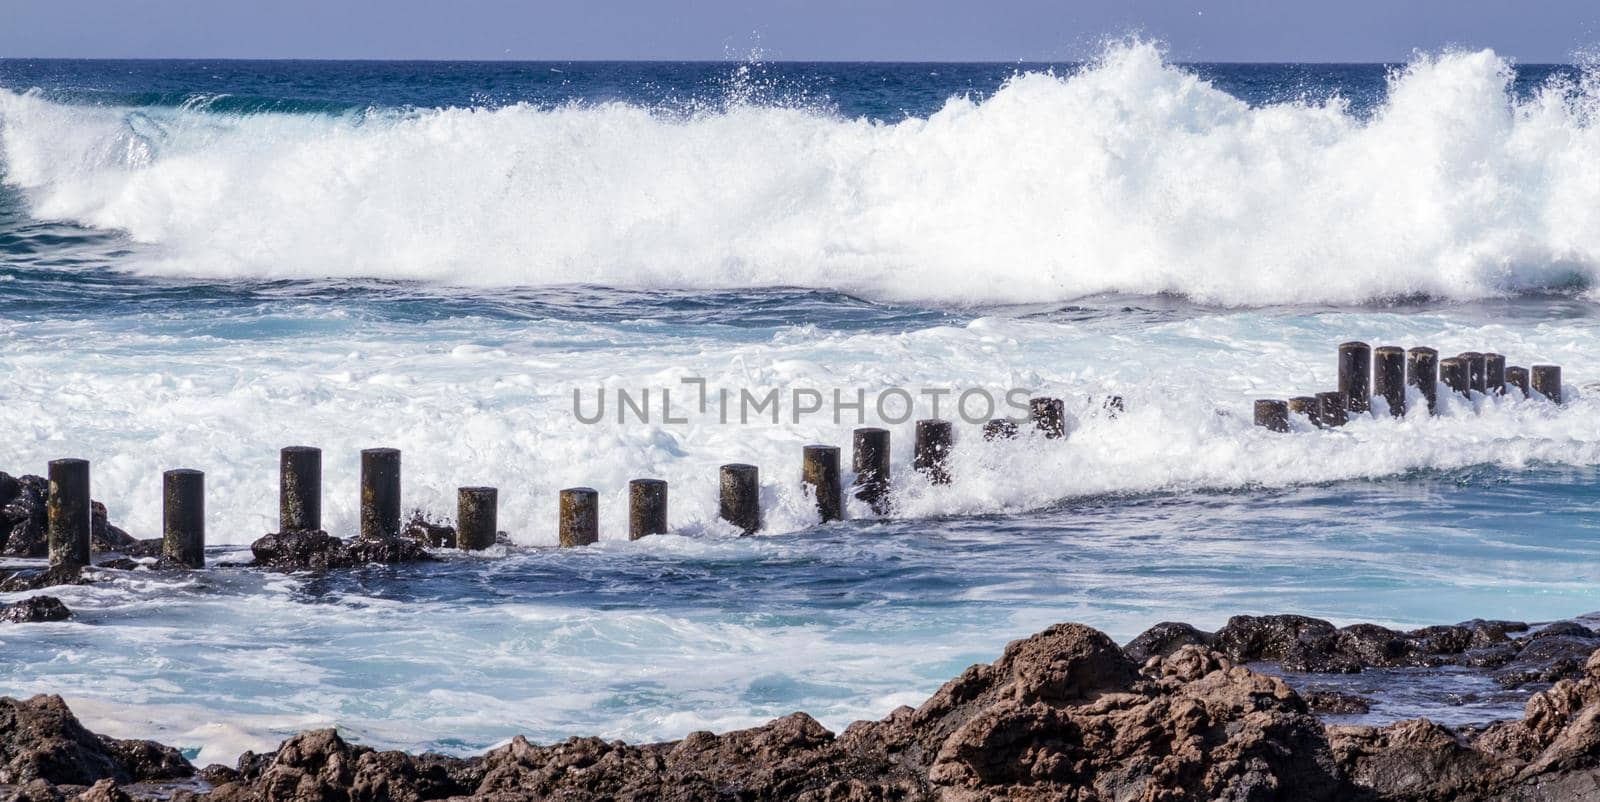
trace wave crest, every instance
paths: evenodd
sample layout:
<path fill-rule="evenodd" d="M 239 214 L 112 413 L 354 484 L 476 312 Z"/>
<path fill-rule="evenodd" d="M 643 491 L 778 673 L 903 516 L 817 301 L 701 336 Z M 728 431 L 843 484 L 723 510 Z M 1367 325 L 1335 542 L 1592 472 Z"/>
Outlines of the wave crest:
<path fill-rule="evenodd" d="M 218 113 L 205 107 L 134 109 L 57 105 L 35 94 L 0 91 L 0 146 L 7 183 L 24 191 L 32 215 L 124 231 L 142 247 L 130 268 L 161 275 L 270 278 L 377 277 L 491 285 L 604 284 L 625 287 L 730 287 L 789 285 L 836 289 L 878 298 L 949 303 L 1042 301 L 1105 293 L 1172 293 L 1226 305 L 1362 301 L 1419 295 L 1458 299 L 1591 285 L 1600 265 L 1600 84 L 1590 77 L 1552 81 L 1522 101 L 1510 90 L 1514 67 L 1488 50 L 1424 57 L 1392 75 L 1387 100 L 1367 116 L 1338 99 L 1253 107 L 1165 60 L 1156 45 L 1119 44 L 1072 74 L 1020 73 L 987 99 L 952 98 L 934 115 L 892 123 L 845 119 L 816 110 L 745 104 L 685 116 L 619 103 L 549 109 L 526 106 L 334 114 Z"/>

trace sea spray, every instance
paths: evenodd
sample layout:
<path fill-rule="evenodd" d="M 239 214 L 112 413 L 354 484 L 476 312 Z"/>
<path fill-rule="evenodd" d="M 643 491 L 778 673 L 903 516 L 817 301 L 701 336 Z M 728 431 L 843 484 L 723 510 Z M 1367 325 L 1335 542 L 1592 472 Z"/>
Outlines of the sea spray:
<path fill-rule="evenodd" d="M 785 285 L 840 289 L 876 298 L 959 304 L 1066 299 L 1102 292 L 1175 293 L 1221 305 L 1355 301 L 1416 296 L 1463 299 L 1590 285 L 1600 265 L 1600 129 L 1593 124 L 1598 95 L 1592 77 L 1553 79 L 1523 98 L 1511 92 L 1512 65 L 1488 51 L 1425 56 L 1392 74 L 1387 99 L 1363 115 L 1338 96 L 1252 107 L 1138 42 L 1117 46 L 1076 71 L 1019 73 L 988 98 L 952 97 L 934 114 L 891 122 L 843 118 L 816 109 L 737 102 L 687 116 L 624 103 L 370 111 L 338 114 L 214 113 L 203 102 L 176 109 L 62 105 L 31 93 L 0 92 L 0 133 L 6 183 L 25 192 L 33 215 L 122 231 L 145 247 L 125 266 L 154 275 L 262 278 L 369 277 L 483 285 L 602 284 L 623 287 L 749 287 Z"/>

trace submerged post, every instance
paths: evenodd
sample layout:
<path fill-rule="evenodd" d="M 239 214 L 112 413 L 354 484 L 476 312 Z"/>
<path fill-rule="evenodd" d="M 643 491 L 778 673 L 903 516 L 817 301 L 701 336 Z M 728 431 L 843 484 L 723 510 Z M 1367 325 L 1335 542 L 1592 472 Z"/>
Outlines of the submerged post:
<path fill-rule="evenodd" d="M 1288 410 L 1290 414 L 1301 415 L 1307 418 L 1310 423 L 1316 426 L 1321 426 L 1320 403 L 1316 397 L 1308 396 L 1301 396 L 1288 399 Z"/>
<path fill-rule="evenodd" d="M 857 428 L 853 434 L 853 469 L 856 475 L 854 493 L 857 498 L 867 503 L 876 514 L 886 514 L 889 509 L 890 451 L 890 432 L 884 428 Z"/>
<path fill-rule="evenodd" d="M 988 421 L 983 428 L 983 440 L 990 441 L 1001 439 L 1013 439 L 1018 433 L 1017 423 L 1011 419 L 1001 418 Z"/>
<path fill-rule="evenodd" d="M 459 550 L 484 550 L 495 544 L 497 534 L 497 511 L 498 493 L 495 487 L 460 487 L 458 491 L 458 499 L 456 545 Z"/>
<path fill-rule="evenodd" d="M 169 562 L 193 569 L 204 568 L 205 517 L 204 512 L 204 475 L 201 471 L 189 469 L 175 469 L 163 473 L 163 555 Z"/>
<path fill-rule="evenodd" d="M 953 442 L 953 427 L 950 421 L 936 419 L 926 419 L 917 421 L 913 466 L 916 471 L 925 475 L 934 484 L 948 484 L 950 480 L 947 461 Z M 989 440 L 989 428 L 997 423 L 1010 424 L 1010 432 L 1003 437 L 1015 436 L 1015 423 L 1002 419 L 998 421 L 990 421 L 985 428 L 985 437 Z"/>
<path fill-rule="evenodd" d="M 1563 404 L 1562 393 L 1561 367 L 1552 365 L 1533 365 L 1531 372 L 1531 385 L 1533 390 L 1557 405 Z"/>
<path fill-rule="evenodd" d="M 1531 398 L 1530 374 L 1527 368 L 1513 366 L 1506 369 L 1505 373 L 1506 383 L 1520 390 L 1523 398 Z"/>
<path fill-rule="evenodd" d="M 1353 341 L 1344 343 L 1339 346 L 1339 391 L 1345 394 L 1349 412 L 1365 413 L 1370 410 L 1371 348 L 1366 342 Z"/>
<path fill-rule="evenodd" d="M 1437 413 L 1438 351 L 1428 347 L 1413 347 L 1408 351 L 1407 382 L 1409 386 L 1416 387 L 1425 399 L 1430 414 Z"/>
<path fill-rule="evenodd" d="M 1506 359 L 1502 354 L 1492 353 L 1485 353 L 1486 379 L 1486 392 L 1491 395 L 1505 395 Z"/>
<path fill-rule="evenodd" d="M 280 522 L 279 527 L 281 532 L 321 530 L 321 452 L 318 448 L 306 446 L 290 446 L 282 449 L 280 453 Z"/>
<path fill-rule="evenodd" d="M 1439 365 L 1439 371 L 1440 381 L 1453 391 L 1463 396 L 1468 396 L 1470 392 L 1470 370 L 1468 361 L 1459 357 L 1454 357 L 1440 360 Z"/>
<path fill-rule="evenodd" d="M 637 540 L 650 535 L 667 533 L 668 491 L 667 481 L 656 479 L 636 479 L 629 482 L 630 505 L 629 510 L 629 540 Z"/>
<path fill-rule="evenodd" d="M 1406 391 L 1405 374 L 1406 362 L 1404 349 L 1396 346 L 1381 346 L 1374 350 L 1373 396 L 1383 398 L 1388 406 L 1390 414 L 1395 417 L 1403 417 L 1406 411 Z"/>
<path fill-rule="evenodd" d="M 562 548 L 569 548 L 590 545 L 598 542 L 598 493 L 591 487 L 561 489 L 559 497 L 559 543 Z"/>
<path fill-rule="evenodd" d="M 1349 400 L 1342 391 L 1330 391 L 1315 394 L 1318 404 L 1319 421 L 1322 426 L 1330 428 L 1344 426 L 1348 420 Z"/>
<path fill-rule="evenodd" d="M 401 502 L 401 452 L 391 448 L 374 448 L 361 451 L 361 486 L 360 537 L 367 540 L 382 540 L 398 537 L 400 530 Z"/>
<path fill-rule="evenodd" d="M 759 489 L 759 472 L 757 466 L 746 464 L 727 464 L 720 467 L 720 517 L 739 528 L 747 535 L 760 530 L 761 524 Z"/>
<path fill-rule="evenodd" d="M 1469 390 L 1483 394 L 1487 394 L 1487 359 L 1485 353 L 1470 351 L 1461 353 L 1457 357 L 1466 363 Z"/>
<path fill-rule="evenodd" d="M 802 483 L 812 491 L 821 522 L 825 523 L 843 519 L 843 511 L 839 456 L 841 451 L 836 447 L 824 445 L 807 445 L 803 449 Z"/>
<path fill-rule="evenodd" d="M 1064 408 L 1064 402 L 1057 398 L 1035 398 L 1030 400 L 1031 416 L 1036 428 L 1043 433 L 1047 439 L 1059 439 L 1066 436 L 1066 428 Z"/>
<path fill-rule="evenodd" d="M 48 463 L 47 536 L 49 560 L 52 567 L 79 568 L 89 565 L 91 561 L 91 524 L 90 463 L 82 459 L 58 459 Z"/>
<path fill-rule="evenodd" d="M 1288 420 L 1289 410 L 1287 403 L 1281 400 L 1263 400 L 1254 401 L 1254 422 L 1256 426 L 1260 426 L 1275 432 L 1286 432 L 1290 431 Z"/>

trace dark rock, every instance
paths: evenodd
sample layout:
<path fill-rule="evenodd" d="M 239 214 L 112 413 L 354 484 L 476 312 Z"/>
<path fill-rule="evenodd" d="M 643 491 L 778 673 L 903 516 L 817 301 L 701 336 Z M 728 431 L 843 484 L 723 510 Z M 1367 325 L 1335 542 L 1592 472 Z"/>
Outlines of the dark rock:
<path fill-rule="evenodd" d="M 122 529 L 109 524 L 107 510 L 104 504 L 98 501 L 91 501 L 91 547 L 94 552 L 124 552 L 128 548 L 139 542 Z"/>
<path fill-rule="evenodd" d="M 1528 641 L 1515 657 L 1494 671 L 1493 678 L 1503 687 L 1512 688 L 1531 683 L 1550 683 L 1579 675 L 1585 663 L 1600 645 L 1600 639 L 1573 635 L 1553 634 L 1542 637 L 1536 637 Z"/>
<path fill-rule="evenodd" d="M 347 544 L 348 563 L 346 567 L 354 567 L 371 564 L 396 564 L 414 562 L 431 561 L 436 559 L 426 552 L 426 547 L 416 541 L 398 538 L 388 539 L 357 539 Z"/>
<path fill-rule="evenodd" d="M 176 750 L 146 741 L 122 741 L 92 734 L 80 724 L 59 696 L 36 696 L 26 700 L 0 697 L 0 784 L 19 784 L 38 779 L 57 785 L 91 785 L 103 779 L 124 783 L 148 780 L 163 780 L 192 774 L 193 770 Z"/>
<path fill-rule="evenodd" d="M 1592 640 L 1600 639 L 1600 634 L 1581 624 L 1571 621 L 1562 621 L 1548 624 L 1525 636 L 1522 640 L 1528 642 L 1547 637 L 1568 636 Z"/>
<path fill-rule="evenodd" d="M 46 501 L 48 493 L 48 481 L 42 477 L 29 475 L 14 478 L 15 492 L 0 508 L 0 529 L 5 530 L 3 556 L 31 558 L 43 558 L 48 554 Z"/>
<path fill-rule="evenodd" d="M 76 567 L 50 567 L 18 570 L 4 576 L 0 581 L 0 592 L 23 592 L 65 585 L 86 585 L 92 582 L 83 569 Z"/>
<path fill-rule="evenodd" d="M 1308 689 L 1301 693 L 1310 709 L 1317 713 L 1327 715 L 1355 715 L 1364 714 L 1370 711 L 1370 704 L 1368 700 L 1358 695 L 1327 689 Z"/>
<path fill-rule="evenodd" d="M 456 548 L 456 529 L 452 526 L 431 521 L 421 510 L 412 512 L 410 519 L 401 532 L 401 538 L 412 540 L 430 548 Z"/>
<path fill-rule="evenodd" d="M 1181 647 L 1188 645 L 1209 646 L 1212 642 L 1212 636 L 1188 624 L 1175 622 L 1164 622 L 1155 625 L 1139 635 L 1122 648 L 1125 653 L 1134 662 L 1141 664 L 1153 657 L 1166 657 Z"/>
<path fill-rule="evenodd" d="M 32 623 L 66 621 L 71 617 L 71 612 L 59 599 L 49 596 L 35 596 L 13 604 L 0 606 L 0 622 L 15 623 Z"/>
<path fill-rule="evenodd" d="M 266 535 L 253 543 L 252 548 L 258 567 L 287 572 L 304 571 L 320 572 L 364 566 L 375 563 L 390 564 L 433 560 L 424 547 L 416 541 L 408 539 L 362 540 L 344 541 L 320 531 L 301 531 Z"/>

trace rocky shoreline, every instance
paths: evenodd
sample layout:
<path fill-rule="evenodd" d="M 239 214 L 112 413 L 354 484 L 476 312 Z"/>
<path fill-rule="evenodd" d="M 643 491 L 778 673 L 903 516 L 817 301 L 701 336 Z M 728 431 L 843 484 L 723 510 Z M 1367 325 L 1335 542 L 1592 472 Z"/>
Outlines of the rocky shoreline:
<path fill-rule="evenodd" d="M 916 708 L 902 707 L 877 722 L 857 722 L 836 735 L 802 712 L 722 736 L 700 731 L 678 741 L 640 745 L 582 737 L 542 747 L 519 738 L 476 758 L 380 751 L 346 741 L 331 729 L 301 733 L 267 754 L 245 753 L 234 767 L 195 768 L 170 746 L 96 736 L 81 725 L 59 697 L 0 698 L 0 797 L 32 802 L 148 800 L 238 802 L 420 802 L 424 800 L 791 800 L 1600 800 L 1600 635 L 1578 621 L 1536 626 L 1485 620 L 1402 632 L 1371 625 L 1342 627 L 1302 616 L 1239 616 L 1214 633 L 1175 623 L 1158 625 L 1122 647 L 1089 626 L 1064 623 L 1009 645 L 995 663 L 971 666 Z M 1379 727 L 1329 724 L 1316 711 L 1361 702 L 1299 693 L 1283 678 L 1263 673 L 1263 661 L 1287 670 L 1327 674 L 1385 667 L 1457 666 L 1490 673 L 1502 687 L 1531 687 L 1523 718 L 1451 729 L 1420 718 Z"/>

